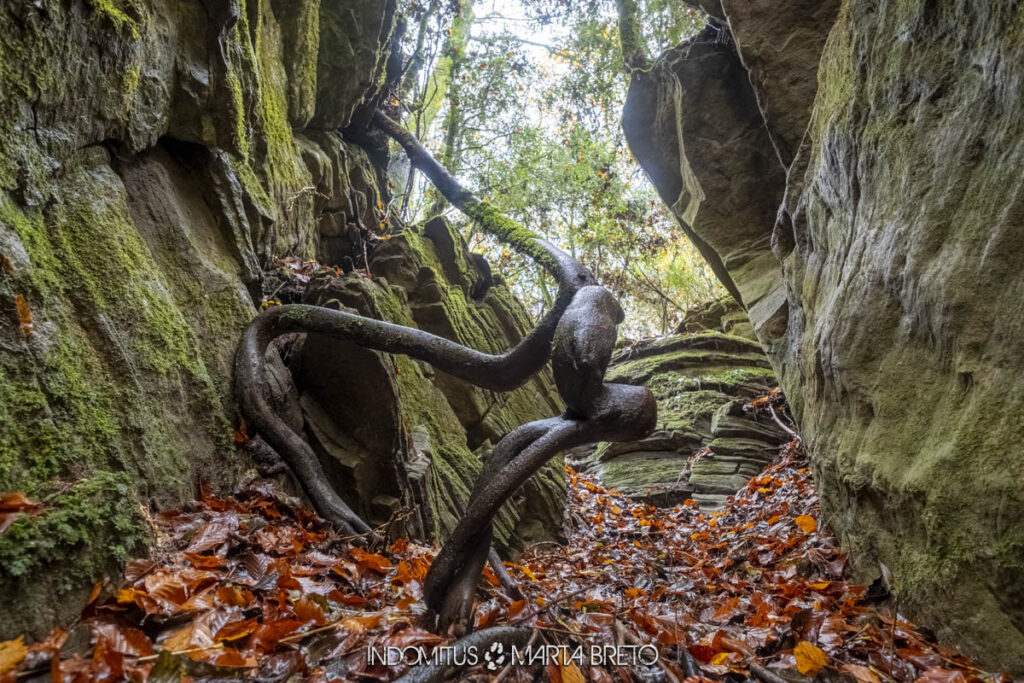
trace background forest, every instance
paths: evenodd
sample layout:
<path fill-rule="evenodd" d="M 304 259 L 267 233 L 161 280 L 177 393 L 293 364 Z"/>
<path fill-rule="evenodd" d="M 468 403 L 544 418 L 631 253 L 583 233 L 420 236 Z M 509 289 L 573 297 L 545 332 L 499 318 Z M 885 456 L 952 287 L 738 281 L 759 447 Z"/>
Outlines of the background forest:
<path fill-rule="evenodd" d="M 452 173 L 517 221 L 573 254 L 614 291 L 627 310 L 626 334 L 642 336 L 668 333 L 690 307 L 725 293 L 669 213 L 626 146 L 619 120 L 628 84 L 619 43 L 615 3 L 608 0 L 581 2 L 531 0 L 507 2 L 463 0 L 410 0 L 403 52 L 411 56 L 405 67 L 400 105 L 405 123 Z M 459 223 L 473 250 L 484 254 L 536 316 L 551 303 L 555 289 L 550 278 L 531 266 L 527 260 L 472 229 L 401 156 L 396 154 L 390 173 L 395 198 L 389 210 L 411 223 L 442 212 Z M 649 53 L 654 54 L 699 30 L 705 23 L 700 12 L 671 1 L 649 0 L 644 8 Z"/>

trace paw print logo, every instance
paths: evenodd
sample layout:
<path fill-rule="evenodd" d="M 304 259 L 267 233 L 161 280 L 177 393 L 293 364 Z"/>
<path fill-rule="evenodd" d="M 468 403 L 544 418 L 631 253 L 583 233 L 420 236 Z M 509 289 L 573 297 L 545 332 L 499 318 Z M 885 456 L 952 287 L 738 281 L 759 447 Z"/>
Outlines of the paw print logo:
<path fill-rule="evenodd" d="M 505 663 L 506 657 L 503 644 L 499 642 L 494 642 L 484 654 L 484 660 L 488 671 L 496 671 Z"/>

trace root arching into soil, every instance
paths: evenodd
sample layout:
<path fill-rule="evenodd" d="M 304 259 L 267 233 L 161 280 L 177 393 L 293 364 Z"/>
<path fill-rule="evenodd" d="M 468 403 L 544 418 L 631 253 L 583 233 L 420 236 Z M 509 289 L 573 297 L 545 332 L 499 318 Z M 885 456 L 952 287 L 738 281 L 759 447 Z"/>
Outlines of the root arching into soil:
<path fill-rule="evenodd" d="M 492 519 L 504 502 L 551 458 L 566 449 L 599 441 L 631 441 L 647 435 L 655 426 L 657 409 L 653 395 L 647 388 L 604 383 L 604 377 L 624 313 L 612 293 L 598 284 L 586 268 L 560 250 L 504 216 L 466 190 L 437 163 L 413 135 L 380 112 L 373 122 L 404 148 L 412 164 L 424 173 L 450 202 L 478 224 L 479 228 L 530 257 L 554 277 L 560 289 L 554 305 L 527 337 L 504 354 L 488 355 L 423 331 L 336 310 L 306 305 L 287 305 L 268 310 L 253 320 L 245 331 L 235 360 L 235 385 L 240 407 L 249 424 L 278 452 L 296 475 L 318 512 L 344 534 L 370 534 L 370 529 L 332 488 L 314 451 L 272 410 L 266 372 L 266 352 L 272 341 L 289 333 L 315 333 L 342 339 L 373 350 L 408 355 L 469 383 L 496 391 L 509 391 L 523 384 L 551 361 L 557 388 L 568 409 L 561 417 L 531 422 L 512 431 L 499 442 L 471 492 L 466 512 L 432 564 L 425 583 L 425 602 L 438 615 L 440 628 L 464 634 L 470 630 L 474 589 L 491 552 Z"/>

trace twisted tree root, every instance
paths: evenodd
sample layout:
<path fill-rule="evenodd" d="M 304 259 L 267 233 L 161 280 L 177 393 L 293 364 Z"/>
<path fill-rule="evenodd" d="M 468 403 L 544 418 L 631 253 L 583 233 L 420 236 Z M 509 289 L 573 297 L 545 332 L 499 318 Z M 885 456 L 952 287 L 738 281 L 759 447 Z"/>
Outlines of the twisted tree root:
<path fill-rule="evenodd" d="M 544 366 L 550 354 L 557 323 L 579 289 L 596 282 L 587 269 L 556 247 L 505 217 L 457 183 L 409 132 L 380 113 L 374 121 L 403 144 L 411 159 L 454 205 L 471 212 L 484 230 L 531 257 L 554 277 L 560 289 L 554 305 L 530 334 L 508 352 L 498 355 L 483 354 L 426 332 L 329 309 L 298 305 L 277 307 L 260 314 L 247 327 L 235 358 L 235 392 L 243 415 L 292 469 L 318 512 L 346 535 L 365 534 L 370 530 L 329 485 L 321 465 L 312 449 L 273 412 L 268 402 L 269 393 L 265 373 L 267 347 L 273 339 L 289 332 L 315 332 L 335 337 L 380 351 L 410 355 L 470 383 L 496 391 L 509 391 L 524 383 Z"/>
<path fill-rule="evenodd" d="M 485 354 L 423 331 L 327 308 L 297 304 L 271 308 L 257 316 L 246 329 L 235 357 L 234 374 L 236 398 L 249 423 L 282 457 L 299 480 L 317 511 L 344 535 L 366 534 L 371 530 L 338 495 L 330 485 L 318 458 L 310 446 L 277 415 L 269 404 L 270 390 L 266 375 L 266 352 L 271 341 L 285 334 L 297 332 L 317 333 L 353 342 L 375 350 L 405 354 L 432 364 L 439 369 L 468 382 L 497 391 L 508 391 L 523 384 L 543 367 L 549 355 L 557 322 L 571 300 L 572 288 L 565 287 L 556 304 L 535 329 L 510 351 L 499 355 Z"/>
<path fill-rule="evenodd" d="M 508 391 L 522 385 L 551 359 L 556 385 L 568 408 L 562 417 L 530 422 L 502 438 L 473 487 L 466 512 L 432 564 L 424 583 L 426 603 L 439 615 L 441 626 L 464 633 L 470 629 L 477 580 L 491 552 L 492 520 L 502 504 L 549 459 L 565 449 L 604 440 L 629 441 L 645 437 L 656 425 L 656 402 L 647 388 L 603 383 L 623 312 L 611 292 L 596 285 L 593 276 L 580 264 L 544 240 L 505 217 L 457 183 L 407 130 L 378 112 L 374 122 L 404 147 L 412 164 L 424 172 L 448 200 L 495 237 L 526 254 L 554 276 L 560 288 L 556 302 L 534 330 L 510 351 L 497 355 L 485 354 L 422 331 L 326 308 L 298 305 L 277 307 L 261 314 L 247 327 L 235 359 L 236 392 L 243 414 L 291 467 L 320 514 L 346 533 L 367 533 L 369 529 L 329 485 L 314 451 L 269 408 L 265 358 L 269 342 L 283 334 L 299 332 L 325 334 L 375 350 L 409 355 L 469 383 L 497 391 Z M 530 632 L 519 629 L 491 629 L 460 640 L 464 647 L 493 638 L 528 638 Z M 409 674 L 401 680 L 441 680 L 449 669 L 427 667 Z M 499 559 L 494 568 L 508 580 Z"/>
<path fill-rule="evenodd" d="M 553 366 L 557 386 L 567 405 L 566 417 L 531 422 L 513 431 L 500 441 L 474 486 L 465 514 L 431 565 L 424 583 L 426 603 L 438 614 L 440 628 L 462 634 L 470 628 L 475 588 L 482 562 L 481 540 L 490 537 L 492 519 L 502 505 L 519 487 L 554 455 L 567 449 L 598 441 L 631 441 L 646 436 L 655 426 L 657 411 L 653 395 L 644 387 L 602 383 L 615 341 L 615 327 L 621 319 L 621 310 L 611 293 L 602 287 L 582 288 L 560 322 L 555 335 Z"/>

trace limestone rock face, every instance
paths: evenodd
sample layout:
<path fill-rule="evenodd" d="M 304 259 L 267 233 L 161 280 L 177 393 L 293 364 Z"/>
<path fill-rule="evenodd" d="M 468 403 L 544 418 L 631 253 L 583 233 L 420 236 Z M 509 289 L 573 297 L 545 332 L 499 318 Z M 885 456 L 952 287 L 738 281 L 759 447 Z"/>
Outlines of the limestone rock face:
<path fill-rule="evenodd" d="M 608 374 L 609 381 L 650 387 L 658 402 L 658 425 L 652 434 L 639 442 L 607 444 L 574 452 L 570 461 L 574 467 L 597 478 L 603 485 L 654 505 L 673 506 L 693 498 L 704 508 L 713 508 L 735 493 L 774 458 L 780 444 L 791 438 L 770 419 L 758 419 L 744 413 L 742 405 L 769 392 L 777 384 L 761 346 L 752 340 L 726 334 L 710 325 L 732 312 L 743 313 L 738 304 L 720 301 L 690 313 L 682 325 L 694 331 L 624 346 L 613 357 Z"/>
<path fill-rule="evenodd" d="M 394 0 L 73 0 L 2 3 L 0 19 L 0 491 L 22 491 L 45 505 L 41 514 L 20 519 L 0 535 L 0 641 L 26 632 L 37 635 L 76 616 L 95 579 L 146 548 L 146 514 L 191 500 L 199 480 L 228 489 L 250 475 L 253 463 L 232 441 L 237 419 L 231 393 L 231 362 L 241 330 L 258 310 L 265 274 L 283 254 L 339 265 L 346 256 L 363 261 L 359 224 L 376 225 L 379 200 L 387 205 L 386 148 L 363 128 L 394 70 L 395 10 Z M 317 440 L 339 483 L 350 474 L 349 489 L 366 515 L 380 520 L 411 502 L 401 477 L 427 481 L 428 517 L 411 528 L 429 537 L 450 528 L 485 445 L 515 423 L 558 412 L 549 378 L 505 399 L 431 380 L 428 369 L 349 347 L 338 364 L 320 376 L 299 376 L 298 388 L 278 361 L 274 377 L 290 420 Z M 425 277 L 417 287 L 360 283 L 361 311 L 408 321 L 492 350 L 522 334 L 528 321 L 506 288 L 494 287 L 478 305 L 445 293 L 465 286 L 446 271 L 432 285 Z M 502 539 L 555 532 L 560 519 L 562 472 L 554 467 L 528 504 L 502 518 Z M 391 248 L 392 270 L 419 271 L 435 258 Z M 359 379 L 342 416 L 318 391 Z M 434 248 L 418 237 L 425 254 Z"/>
<path fill-rule="evenodd" d="M 624 124 L 632 147 L 678 216 L 723 268 L 748 313 L 801 425 L 831 527 L 838 533 L 861 578 L 874 578 L 883 563 L 892 573 L 901 608 L 990 665 L 1024 672 L 1024 432 L 1020 345 L 1024 311 L 1019 303 L 1024 289 L 1024 105 L 1020 95 L 1024 74 L 1024 8 L 1017 3 L 944 1 L 738 2 L 721 2 L 736 45 L 731 57 L 701 37 L 668 52 L 649 75 L 635 74 Z M 775 168 L 767 171 L 750 149 L 777 149 Z M 759 141 L 753 129 L 753 111 L 763 119 Z M 722 68 L 697 68 L 712 54 Z M 748 258 L 737 267 L 729 258 L 739 250 Z M 741 197 L 729 190 L 741 186 L 753 193 Z M 732 99 L 705 97 L 724 89 Z M 745 102 L 743 108 L 723 108 L 723 102 Z"/>

